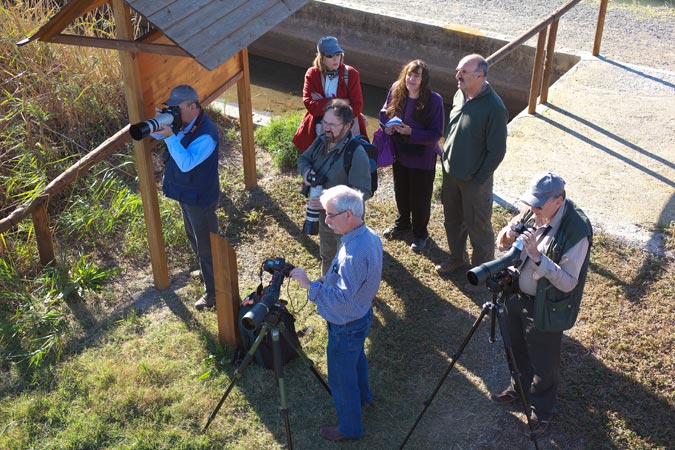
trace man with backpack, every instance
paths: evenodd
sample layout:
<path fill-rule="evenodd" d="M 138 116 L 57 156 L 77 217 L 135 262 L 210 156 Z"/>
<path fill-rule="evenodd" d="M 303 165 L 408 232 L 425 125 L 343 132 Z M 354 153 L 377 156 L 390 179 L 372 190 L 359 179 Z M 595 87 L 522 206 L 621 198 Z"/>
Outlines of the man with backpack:
<path fill-rule="evenodd" d="M 333 99 L 325 106 L 322 124 L 323 132 L 319 135 L 305 152 L 301 154 L 298 160 L 298 169 L 303 178 L 304 185 L 326 189 L 339 185 L 347 185 L 362 192 L 365 199 L 371 198 L 373 192 L 371 182 L 371 165 L 368 155 L 360 142 L 356 145 L 350 143 L 354 138 L 350 130 L 354 119 L 353 112 L 350 106 L 346 101 L 339 99 Z M 318 196 L 310 197 L 308 207 L 320 212 L 318 220 L 319 226 L 320 254 L 322 261 L 322 275 L 327 274 L 340 242 L 340 237 L 325 222 L 326 214 Z M 351 158 L 351 164 L 347 164 L 350 157 L 344 158 L 348 152 Z"/>

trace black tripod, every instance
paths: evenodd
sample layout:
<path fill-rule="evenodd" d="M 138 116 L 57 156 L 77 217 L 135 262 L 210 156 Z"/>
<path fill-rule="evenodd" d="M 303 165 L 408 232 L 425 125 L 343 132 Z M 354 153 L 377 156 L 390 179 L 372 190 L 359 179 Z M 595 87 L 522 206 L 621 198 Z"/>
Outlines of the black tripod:
<path fill-rule="evenodd" d="M 326 381 L 316 369 L 312 360 L 308 358 L 304 352 L 294 344 L 284 324 L 280 319 L 280 310 L 275 305 L 261 323 L 261 331 L 239 366 L 235 371 L 232 379 L 214 410 L 209 416 L 203 432 L 207 430 L 209 426 L 238 380 L 243 376 L 243 372 L 253 359 L 260 344 L 268 332 L 272 332 L 275 381 L 279 388 L 280 398 L 281 414 L 284 424 L 286 437 L 289 450 L 293 449 L 288 410 L 286 399 L 282 356 L 281 358 L 280 339 L 280 334 L 308 367 L 326 390 L 332 396 L 331 391 Z"/>
<path fill-rule="evenodd" d="M 500 273 L 494 277 L 487 280 L 486 285 L 493 295 L 492 301 L 484 304 L 480 315 L 473 324 L 471 329 L 452 358 L 448 367 L 435 388 L 430 398 L 425 401 L 423 409 L 399 448 L 402 450 L 412 434 L 452 369 L 488 311 L 491 312 L 490 342 L 495 343 L 495 324 L 498 319 L 500 332 L 504 345 L 507 360 L 512 378 L 516 381 L 517 389 L 526 416 L 529 429 L 533 431 L 531 420 L 530 408 L 521 383 L 520 374 L 515 361 L 506 322 L 503 316 L 504 308 L 503 303 L 507 294 L 504 289 L 509 289 L 504 282 L 506 277 Z M 535 448 L 539 449 L 536 437 L 532 437 Z"/>

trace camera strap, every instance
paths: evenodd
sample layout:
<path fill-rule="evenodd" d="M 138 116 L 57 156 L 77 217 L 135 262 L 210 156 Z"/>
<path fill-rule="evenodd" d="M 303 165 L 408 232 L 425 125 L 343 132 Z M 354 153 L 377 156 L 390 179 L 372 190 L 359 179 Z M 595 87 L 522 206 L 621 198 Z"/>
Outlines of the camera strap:
<path fill-rule="evenodd" d="M 316 178 L 319 179 L 324 178 L 325 174 L 319 175 L 324 166 L 330 161 L 330 164 L 326 170 L 326 173 L 327 174 L 339 157 L 344 151 L 347 145 L 347 141 L 345 141 L 343 147 L 335 152 L 332 157 L 326 158 L 319 168 L 315 173 Z"/>

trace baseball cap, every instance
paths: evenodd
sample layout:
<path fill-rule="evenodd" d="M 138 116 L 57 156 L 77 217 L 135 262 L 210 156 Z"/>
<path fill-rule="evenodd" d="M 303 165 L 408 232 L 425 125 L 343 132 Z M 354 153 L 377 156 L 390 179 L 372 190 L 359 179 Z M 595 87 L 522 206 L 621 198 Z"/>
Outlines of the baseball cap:
<path fill-rule="evenodd" d="M 333 55 L 337 53 L 345 53 L 339 46 L 337 38 L 330 36 L 326 36 L 319 39 L 317 46 L 317 50 L 323 55 Z"/>
<path fill-rule="evenodd" d="M 199 98 L 197 93 L 195 89 L 188 85 L 179 85 L 174 88 L 171 92 L 170 97 L 163 103 L 169 106 L 177 106 L 182 103 L 186 101 L 191 103 L 198 102 Z"/>
<path fill-rule="evenodd" d="M 521 198 L 522 201 L 529 206 L 534 207 L 542 207 L 549 199 L 561 196 L 565 189 L 565 183 L 563 179 L 557 175 L 551 172 L 547 172 L 534 177 L 531 182 L 530 190 L 524 194 Z"/>

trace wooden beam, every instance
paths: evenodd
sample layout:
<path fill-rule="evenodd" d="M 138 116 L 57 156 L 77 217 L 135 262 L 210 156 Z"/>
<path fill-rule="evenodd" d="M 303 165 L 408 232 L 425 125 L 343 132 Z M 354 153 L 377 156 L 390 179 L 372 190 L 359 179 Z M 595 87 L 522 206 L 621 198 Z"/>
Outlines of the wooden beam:
<path fill-rule="evenodd" d="M 604 29 L 604 25 L 607 8 L 608 0 L 601 0 L 598 17 L 594 42 L 592 53 L 593 56 L 598 56 L 600 53 L 601 42 Z"/>
<path fill-rule="evenodd" d="M 38 208 L 49 198 L 59 193 L 87 171 L 94 165 L 106 158 L 114 151 L 120 148 L 130 140 L 130 136 L 128 132 L 129 125 L 127 125 L 96 148 L 88 153 L 74 164 L 58 176 L 46 186 L 37 198 L 28 204 L 17 208 L 6 217 L 0 220 L 0 233 L 8 230 L 17 224 Z"/>
<path fill-rule="evenodd" d="M 532 73 L 528 104 L 528 113 L 533 115 L 536 111 L 537 96 L 539 96 L 541 85 L 541 77 L 543 66 L 544 47 L 546 40 L 546 29 L 542 29 L 539 33 Z"/>
<path fill-rule="evenodd" d="M 71 35 L 65 34 L 58 34 L 49 40 L 48 42 L 70 45 L 110 49 L 122 51 L 152 53 L 157 54 L 186 57 L 191 57 L 186 51 L 179 47 L 174 45 L 160 44 L 149 44 L 135 41 L 116 39 L 110 39 Z"/>
<path fill-rule="evenodd" d="M 238 52 L 241 59 L 241 66 L 243 70 L 243 76 L 237 83 L 240 129 L 242 144 L 245 189 L 252 190 L 257 186 L 256 159 L 253 130 L 253 114 L 250 89 L 250 78 L 247 47 Z"/>
<path fill-rule="evenodd" d="M 109 0 L 98 0 L 94 1 L 88 0 L 72 0 L 62 7 L 57 14 L 56 14 L 32 36 L 17 43 L 17 45 L 23 45 L 34 40 L 41 40 L 48 41 L 54 36 L 61 32 L 71 24 L 75 20 L 85 14 L 107 3 Z"/>
<path fill-rule="evenodd" d="M 210 233 L 216 296 L 216 306 L 219 342 L 223 346 L 228 345 L 236 349 L 241 343 L 238 320 L 239 310 L 241 300 L 239 294 L 236 254 L 226 238 L 220 236 L 214 233 Z"/>
<path fill-rule="evenodd" d="M 547 42 L 546 57 L 541 88 L 540 103 L 546 103 L 548 99 L 548 93 L 555 55 L 555 46 L 559 21 L 559 19 L 552 22 L 549 28 L 549 30 Z"/>
<path fill-rule="evenodd" d="M 162 231 L 152 160 L 151 146 L 147 140 L 134 141 L 134 150 L 136 167 L 142 200 L 155 287 L 160 290 L 166 289 L 170 286 L 167 260 Z M 145 119 L 141 83 L 136 54 L 131 52 L 121 51 L 120 58 L 123 78 L 125 86 L 125 94 L 130 123 L 136 123 Z M 133 39 L 133 31 L 130 10 L 123 0 L 112 0 L 113 12 L 118 38 L 129 40 Z"/>
<path fill-rule="evenodd" d="M 46 200 L 41 202 L 41 206 L 34 211 L 32 217 L 37 243 L 41 265 L 45 266 L 54 261 L 55 257 L 51 230 L 49 226 L 48 213 L 47 209 L 48 203 Z"/>

